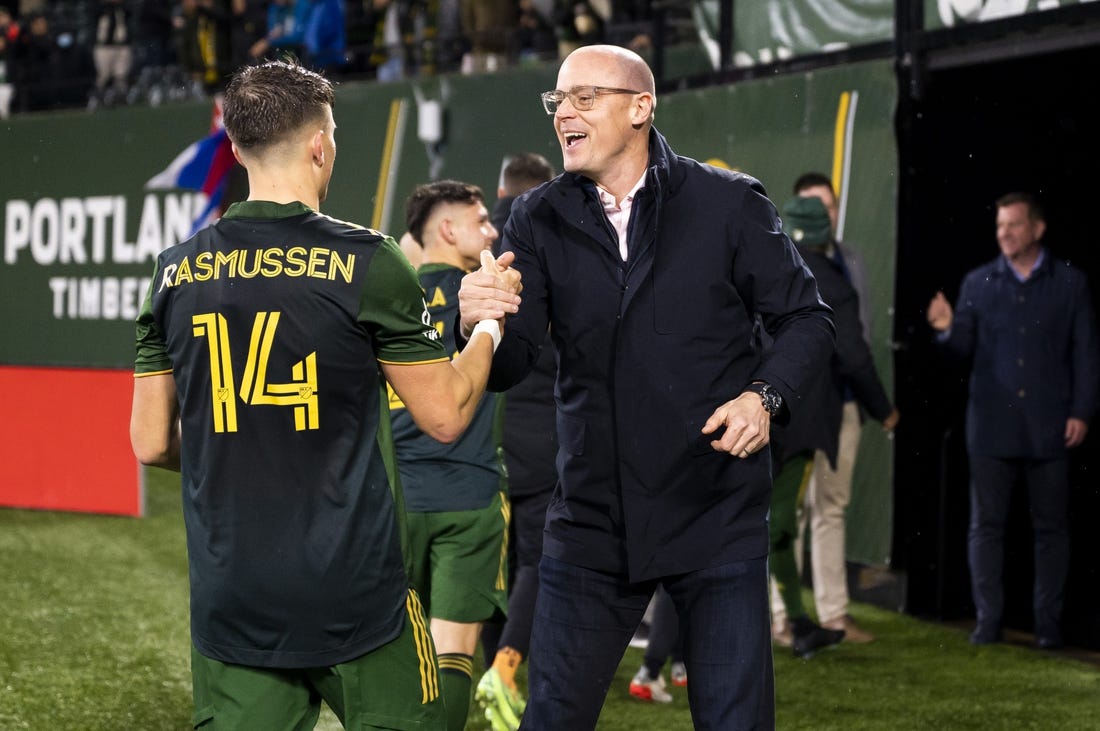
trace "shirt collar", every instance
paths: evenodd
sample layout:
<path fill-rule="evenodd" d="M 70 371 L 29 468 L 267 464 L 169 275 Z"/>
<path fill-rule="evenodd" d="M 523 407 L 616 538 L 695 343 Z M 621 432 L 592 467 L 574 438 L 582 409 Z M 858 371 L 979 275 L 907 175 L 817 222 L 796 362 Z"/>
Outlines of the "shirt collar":
<path fill-rule="evenodd" d="M 1046 248 L 1040 248 L 1039 253 L 1031 269 L 1026 275 L 1022 275 L 1014 268 L 1006 257 L 1002 253 L 1001 258 L 1002 266 L 1008 271 L 1020 282 L 1025 282 L 1031 279 L 1040 270 L 1044 263 L 1046 258 Z"/>
<path fill-rule="evenodd" d="M 314 210 L 299 201 L 283 204 L 269 201 L 253 200 L 246 200 L 232 203 L 222 217 L 227 218 L 262 218 L 273 219 L 286 218 L 312 212 Z"/>
<path fill-rule="evenodd" d="M 634 199 L 638 191 L 644 186 L 646 175 L 644 170 L 642 176 L 620 202 L 616 201 L 615 196 L 597 185 L 596 192 L 608 220 L 615 231 L 618 242 L 620 255 L 625 263 L 629 255 L 628 237 L 629 224 Z"/>
<path fill-rule="evenodd" d="M 622 202 L 616 200 L 615 196 L 605 189 L 597 184 L 596 187 L 597 194 L 605 210 L 610 211 L 619 209 L 624 204 L 628 202 L 632 202 L 638 191 L 645 186 L 646 172 L 644 169 L 642 175 L 630 190 L 623 198 Z"/>

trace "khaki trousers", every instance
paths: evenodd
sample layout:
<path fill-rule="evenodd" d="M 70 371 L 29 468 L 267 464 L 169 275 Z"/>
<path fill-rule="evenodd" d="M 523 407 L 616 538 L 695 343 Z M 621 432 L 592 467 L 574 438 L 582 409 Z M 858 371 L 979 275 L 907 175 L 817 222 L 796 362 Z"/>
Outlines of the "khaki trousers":
<path fill-rule="evenodd" d="M 844 404 L 840 433 L 836 469 L 831 469 L 827 456 L 819 450 L 815 454 L 813 471 L 800 516 L 798 536 L 795 546 L 795 558 L 801 566 L 802 550 L 802 537 L 808 522 L 811 534 L 810 554 L 816 616 L 821 624 L 847 615 L 849 602 L 846 561 L 846 510 L 850 501 L 852 479 L 862 428 L 858 406 L 853 400 Z M 782 622 L 786 617 L 786 609 L 773 580 L 771 596 L 773 622 Z"/>
<path fill-rule="evenodd" d="M 811 533 L 811 559 L 815 604 L 820 622 L 824 623 L 844 616 L 848 611 L 849 600 L 846 563 L 846 511 L 850 501 L 853 471 L 861 434 L 860 416 L 857 404 L 849 400 L 844 406 L 839 442 L 836 471 L 831 469 L 827 457 L 820 451 L 816 452 L 813 476 L 808 492 L 807 507 Z"/>

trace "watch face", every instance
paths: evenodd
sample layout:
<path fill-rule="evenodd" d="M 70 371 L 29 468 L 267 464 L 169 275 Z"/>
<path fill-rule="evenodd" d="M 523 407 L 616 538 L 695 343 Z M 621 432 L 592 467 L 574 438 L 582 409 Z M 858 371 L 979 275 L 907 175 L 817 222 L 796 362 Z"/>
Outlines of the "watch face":
<path fill-rule="evenodd" d="M 771 416 L 776 416 L 780 409 L 782 404 L 782 398 L 777 391 L 769 386 L 765 385 L 761 390 L 760 394 L 764 408 L 768 411 Z"/>

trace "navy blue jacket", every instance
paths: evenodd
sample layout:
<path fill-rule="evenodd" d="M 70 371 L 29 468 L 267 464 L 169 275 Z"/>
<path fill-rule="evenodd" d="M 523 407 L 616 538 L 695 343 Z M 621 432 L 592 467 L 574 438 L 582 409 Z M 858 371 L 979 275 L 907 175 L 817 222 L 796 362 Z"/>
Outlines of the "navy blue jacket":
<path fill-rule="evenodd" d="M 522 378 L 533 365 L 549 324 L 557 359 L 558 486 L 548 508 L 544 553 L 557 559 L 639 580 L 697 570 L 767 555 L 771 459 L 766 449 L 745 460 L 714 451 L 700 429 L 716 407 L 739 395 L 752 378 L 766 380 L 781 392 L 791 409 L 797 409 L 804 384 L 829 361 L 834 335 L 829 309 L 820 299 L 813 277 L 782 230 L 776 211 L 755 179 L 677 156 L 654 129 L 645 184 L 634 200 L 629 232 L 629 263 L 622 262 L 617 241 L 590 180 L 569 172 L 517 198 L 503 235 L 503 249 L 515 251 L 524 286 L 521 311 L 509 319 L 490 375 L 490 388 L 503 391 Z M 752 346 L 753 313 L 775 337 L 775 347 L 763 357 Z"/>
<path fill-rule="evenodd" d="M 1047 253 L 1041 266 L 1023 283 L 1016 278 L 1003 256 L 969 272 L 963 282 L 946 345 L 958 354 L 973 356 L 967 414 L 967 447 L 972 454 L 993 457 L 1055 458 L 1065 454 L 1064 431 L 1068 417 L 1091 421 L 1097 406 L 1100 365 L 1095 317 L 1084 273 L 1064 261 L 1055 259 Z"/>

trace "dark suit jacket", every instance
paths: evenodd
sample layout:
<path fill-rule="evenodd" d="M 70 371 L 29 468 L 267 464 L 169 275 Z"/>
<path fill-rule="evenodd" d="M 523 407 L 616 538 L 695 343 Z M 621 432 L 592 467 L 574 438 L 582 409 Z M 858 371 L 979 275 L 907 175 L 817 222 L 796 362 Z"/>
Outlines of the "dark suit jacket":
<path fill-rule="evenodd" d="M 1041 266 L 1023 283 L 1017 279 L 1002 256 L 970 272 L 963 281 L 946 345 L 957 353 L 973 356 L 967 417 L 967 442 L 970 453 L 990 457 L 1050 459 L 1065 455 L 1064 432 L 1067 419 L 1073 417 L 1089 422 L 1096 411 L 1100 368 L 1095 317 L 1084 273 L 1047 252 Z"/>
<path fill-rule="evenodd" d="M 766 449 L 745 460 L 714 451 L 700 429 L 716 407 L 733 398 L 754 378 L 769 382 L 781 392 L 791 409 L 797 410 L 805 383 L 830 357 L 834 337 L 829 308 L 819 299 L 814 279 L 781 229 L 776 212 L 757 180 L 676 156 L 659 133 L 652 131 L 646 184 L 635 199 L 629 230 L 630 262 L 623 263 L 616 238 L 590 181 L 569 172 L 517 198 L 503 235 L 503 249 L 515 250 L 524 285 L 520 312 L 509 319 L 490 376 L 490 388 L 505 390 L 530 370 L 549 323 L 558 361 L 559 484 L 548 509 L 544 553 L 558 559 L 637 580 L 702 569 L 767 555 L 767 515 L 770 499 L 770 454 Z M 775 337 L 774 348 L 763 359 L 751 344 L 754 312 Z"/>

